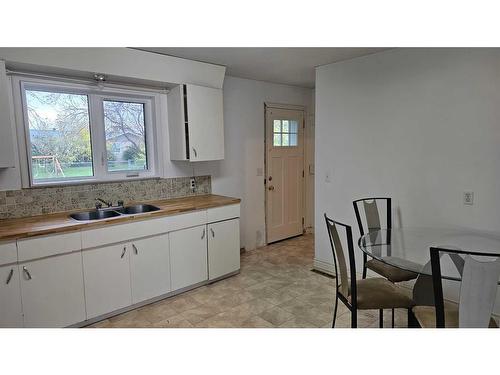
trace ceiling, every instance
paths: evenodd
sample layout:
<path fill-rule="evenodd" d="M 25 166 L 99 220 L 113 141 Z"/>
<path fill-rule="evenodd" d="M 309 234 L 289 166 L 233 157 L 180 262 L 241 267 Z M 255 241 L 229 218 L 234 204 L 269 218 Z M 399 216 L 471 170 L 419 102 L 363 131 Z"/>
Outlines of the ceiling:
<path fill-rule="evenodd" d="M 227 66 L 226 75 L 264 81 L 311 88 L 315 87 L 315 67 L 326 64 L 345 60 L 386 50 L 388 48 L 239 48 L 218 47 L 214 48 L 182 48 L 157 47 L 153 48 L 140 48 L 144 50 L 193 60 Z"/>

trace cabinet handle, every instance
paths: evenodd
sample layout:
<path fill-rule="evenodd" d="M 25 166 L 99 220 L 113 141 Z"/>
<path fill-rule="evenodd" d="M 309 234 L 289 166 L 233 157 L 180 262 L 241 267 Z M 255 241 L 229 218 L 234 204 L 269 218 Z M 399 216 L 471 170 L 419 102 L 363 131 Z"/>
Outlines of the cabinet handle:
<path fill-rule="evenodd" d="M 205 230 L 204 228 L 201 236 L 201 239 L 204 239 L 205 237 Z"/>
<path fill-rule="evenodd" d="M 213 238 L 215 237 L 215 233 L 213 229 L 214 228 L 210 228 L 211 233 Z"/>
<path fill-rule="evenodd" d="M 11 269 L 8 276 L 6 281 L 6 285 L 8 285 L 10 282 L 12 278 L 14 270 L 12 269 Z"/>
<path fill-rule="evenodd" d="M 121 256 L 121 260 L 123 258 L 126 252 L 126 246 L 124 246 Z"/>
<path fill-rule="evenodd" d="M 30 273 L 26 267 L 27 266 L 23 266 L 23 270 L 29 281 L 30 280 L 32 279 L 32 277 Z"/>
<path fill-rule="evenodd" d="M 138 250 L 135 244 L 132 244 L 132 246 L 136 255 L 138 254 Z"/>
<path fill-rule="evenodd" d="M 192 147 L 194 154 L 195 157 L 197 157 L 197 150 L 193 147 Z"/>

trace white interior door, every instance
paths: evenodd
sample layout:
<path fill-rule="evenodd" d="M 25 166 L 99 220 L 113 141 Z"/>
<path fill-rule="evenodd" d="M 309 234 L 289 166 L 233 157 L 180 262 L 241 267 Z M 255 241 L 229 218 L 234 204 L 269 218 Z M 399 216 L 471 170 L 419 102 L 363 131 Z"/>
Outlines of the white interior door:
<path fill-rule="evenodd" d="M 298 235 L 303 232 L 304 208 L 303 198 L 304 186 L 304 138 L 303 134 L 304 126 L 304 112 L 300 110 L 282 109 L 266 107 L 266 227 L 268 243 Z"/>

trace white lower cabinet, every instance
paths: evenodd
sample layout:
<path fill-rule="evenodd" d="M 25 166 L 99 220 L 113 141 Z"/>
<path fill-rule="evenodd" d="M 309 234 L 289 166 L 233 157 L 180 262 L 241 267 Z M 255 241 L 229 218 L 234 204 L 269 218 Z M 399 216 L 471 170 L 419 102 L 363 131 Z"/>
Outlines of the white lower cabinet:
<path fill-rule="evenodd" d="M 172 285 L 172 290 L 176 290 L 204 281 L 208 280 L 207 259 L 207 229 L 205 225 L 195 227 L 172 232 L 169 234 L 170 246 L 171 279 Z"/>
<path fill-rule="evenodd" d="M 128 244 L 117 244 L 83 251 L 83 263 L 85 283 L 85 293 L 87 312 L 87 320 L 109 312 L 131 305 L 132 301 L 131 293 L 130 276 L 129 256 L 131 248 Z"/>
<path fill-rule="evenodd" d="M 170 271 L 169 234 L 165 234 L 137 240 L 130 242 L 131 253 L 130 258 L 131 285 L 132 291 L 132 303 L 136 303 L 171 292 Z"/>
<path fill-rule="evenodd" d="M 61 255 L 25 262 L 19 264 L 24 322 L 24 327 L 62 327 L 77 323 L 85 320 L 85 304 L 82 265 L 82 255 L 80 251 L 68 254 Z"/>
<path fill-rule="evenodd" d="M 208 264 L 209 280 L 212 280 L 240 269 L 240 252 L 239 229 L 239 219 L 235 219 L 209 224 L 208 226 Z"/>
<path fill-rule="evenodd" d="M 21 298 L 19 272 L 17 263 L 12 265 L 0 266 L 0 328 L 8 327 L 13 328 L 23 327 L 23 320 Z"/>

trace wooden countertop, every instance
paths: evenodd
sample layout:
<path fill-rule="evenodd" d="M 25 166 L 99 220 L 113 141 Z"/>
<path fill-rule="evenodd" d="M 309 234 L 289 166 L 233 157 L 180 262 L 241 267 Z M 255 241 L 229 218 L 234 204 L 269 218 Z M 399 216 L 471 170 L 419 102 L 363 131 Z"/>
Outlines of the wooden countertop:
<path fill-rule="evenodd" d="M 89 228 L 93 228 L 130 221 L 147 219 L 153 217 L 158 217 L 217 207 L 239 203 L 241 199 L 210 194 L 206 195 L 154 201 L 142 202 L 135 202 L 130 204 L 145 203 L 155 205 L 161 209 L 157 211 L 132 215 L 126 215 L 94 221 L 77 221 L 69 217 L 69 214 L 83 210 L 75 211 L 65 212 L 14 219 L 8 219 L 0 220 L 0 241 L 13 240 L 34 236 L 65 232 Z"/>

